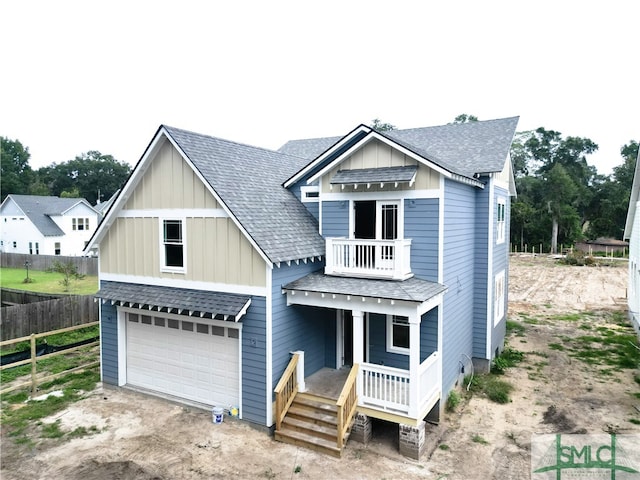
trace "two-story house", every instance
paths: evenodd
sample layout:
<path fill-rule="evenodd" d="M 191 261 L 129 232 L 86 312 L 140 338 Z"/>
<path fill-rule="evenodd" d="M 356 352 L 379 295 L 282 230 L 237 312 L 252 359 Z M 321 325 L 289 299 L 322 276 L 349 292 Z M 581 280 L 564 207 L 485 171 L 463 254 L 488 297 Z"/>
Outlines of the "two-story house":
<path fill-rule="evenodd" d="M 84 198 L 62 198 L 51 196 L 9 194 L 0 206 L 0 252 L 39 255 L 56 255 L 71 256 L 82 255 L 83 251 L 98 226 L 100 215 Z"/>
<path fill-rule="evenodd" d="M 88 247 L 99 247 L 103 381 L 210 407 L 237 408 L 242 419 L 275 429 L 276 439 L 307 445 L 339 455 L 350 430 L 366 442 L 374 418 L 398 423 L 403 453 L 418 458 L 424 445 L 425 417 L 438 418 L 449 391 L 473 368 L 486 368 L 503 346 L 506 322 L 510 197 L 515 192 L 509 152 L 518 118 L 382 132 L 361 125 L 342 137 L 291 141 L 275 152 L 161 125 Z"/>

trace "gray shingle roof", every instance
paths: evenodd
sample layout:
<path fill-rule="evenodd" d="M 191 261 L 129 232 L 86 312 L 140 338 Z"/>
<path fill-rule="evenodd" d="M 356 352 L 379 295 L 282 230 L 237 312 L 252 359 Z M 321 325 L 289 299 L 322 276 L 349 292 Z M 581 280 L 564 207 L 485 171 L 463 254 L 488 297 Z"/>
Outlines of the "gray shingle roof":
<path fill-rule="evenodd" d="M 282 289 L 314 292 L 331 294 L 333 293 L 363 297 L 410 301 L 422 303 L 447 290 L 447 287 L 441 284 L 413 277 L 403 281 L 382 280 L 332 276 L 326 275 L 321 271 L 317 271 L 283 286 Z"/>
<path fill-rule="evenodd" d="M 509 118 L 456 124 L 380 132 L 383 135 L 452 173 L 471 178 L 476 174 L 502 171 L 509 152 L 518 121 L 518 116 Z M 343 137 L 328 137 L 296 140 L 288 142 L 278 150 L 282 152 L 305 157 L 310 160 L 314 159 Z"/>
<path fill-rule="evenodd" d="M 281 185 L 284 181 L 308 163 L 305 159 L 269 150 L 237 143 L 170 127 L 164 126 L 167 132 L 199 171 L 247 232 L 270 260 L 275 263 L 306 258 L 325 256 L 325 242 L 319 234 L 317 221 L 293 194 Z"/>
<path fill-rule="evenodd" d="M 239 316 L 244 313 L 251 299 L 250 295 L 242 295 L 200 290 L 183 289 L 170 287 L 145 285 L 107 281 L 102 281 L 100 290 L 95 297 L 107 300 L 123 303 L 137 304 L 144 308 L 166 308 L 170 309 L 183 310 L 185 314 L 199 312 L 208 313 L 214 317 L 223 318 L 227 316 L 237 321 Z"/>
<path fill-rule="evenodd" d="M 63 236 L 64 232 L 51 218 L 51 216 L 60 216 L 67 210 L 79 203 L 84 203 L 90 206 L 86 200 L 79 198 L 61 198 L 53 196 L 21 195 L 14 194 L 9 195 L 9 196 L 43 235 L 44 236 Z"/>
<path fill-rule="evenodd" d="M 331 178 L 330 183 L 337 184 L 371 183 L 408 182 L 414 178 L 417 172 L 417 165 L 411 166 L 377 168 L 345 170 L 340 170 Z"/>

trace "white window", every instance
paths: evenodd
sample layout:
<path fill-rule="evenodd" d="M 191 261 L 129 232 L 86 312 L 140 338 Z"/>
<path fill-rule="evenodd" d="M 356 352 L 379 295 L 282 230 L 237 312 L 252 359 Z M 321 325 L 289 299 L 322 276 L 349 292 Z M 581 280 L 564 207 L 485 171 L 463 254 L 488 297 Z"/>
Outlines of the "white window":
<path fill-rule="evenodd" d="M 59 242 L 55 242 L 54 247 L 54 254 L 56 255 L 60 255 L 61 253 L 61 243 Z"/>
<path fill-rule="evenodd" d="M 29 254 L 33 254 L 33 243 L 31 242 L 29 242 Z"/>
<path fill-rule="evenodd" d="M 319 186 L 302 186 L 301 189 L 301 198 L 303 203 L 314 202 L 318 202 L 320 194 L 319 190 Z"/>
<path fill-rule="evenodd" d="M 35 242 L 35 251 L 36 255 L 39 255 L 39 243 L 37 242 Z"/>
<path fill-rule="evenodd" d="M 84 230 L 88 230 L 89 228 L 89 218 L 72 218 L 72 230 L 82 231 Z"/>
<path fill-rule="evenodd" d="M 497 199 L 497 206 L 496 210 L 497 216 L 497 224 L 496 243 L 500 244 L 505 241 L 506 231 L 506 224 L 505 220 L 506 204 L 505 198 L 501 197 Z"/>
<path fill-rule="evenodd" d="M 393 315 L 387 315 L 387 351 L 392 353 L 409 354 L 409 324 L 408 317 Z"/>
<path fill-rule="evenodd" d="M 184 223 L 182 219 L 162 219 L 160 224 L 161 226 L 161 269 L 167 271 L 178 271 L 183 272 L 185 268 L 185 254 L 184 231 Z"/>
<path fill-rule="evenodd" d="M 495 276 L 494 283 L 494 326 L 498 324 L 502 319 L 505 313 L 505 271 L 503 270 Z"/>

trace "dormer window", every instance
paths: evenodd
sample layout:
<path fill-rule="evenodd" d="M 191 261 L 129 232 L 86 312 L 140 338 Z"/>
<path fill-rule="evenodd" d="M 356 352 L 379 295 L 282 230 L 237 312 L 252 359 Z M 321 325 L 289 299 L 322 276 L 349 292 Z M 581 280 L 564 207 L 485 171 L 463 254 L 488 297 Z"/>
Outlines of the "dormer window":
<path fill-rule="evenodd" d="M 168 271 L 184 271 L 185 263 L 184 223 L 182 219 L 163 219 L 161 222 L 161 236 L 162 240 L 161 251 L 161 270 Z"/>

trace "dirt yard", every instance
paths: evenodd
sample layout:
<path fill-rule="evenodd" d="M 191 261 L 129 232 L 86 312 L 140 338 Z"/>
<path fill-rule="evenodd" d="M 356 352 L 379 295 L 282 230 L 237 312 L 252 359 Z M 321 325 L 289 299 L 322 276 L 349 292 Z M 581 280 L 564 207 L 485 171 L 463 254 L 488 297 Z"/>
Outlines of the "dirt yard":
<path fill-rule="evenodd" d="M 604 369 L 581 361 L 570 355 L 571 340 L 589 331 L 623 329 L 619 324 L 611 324 L 612 311 L 624 310 L 627 279 L 626 261 L 615 267 L 565 267 L 545 258 L 513 257 L 510 269 L 510 319 L 522 327 L 509 338 L 510 347 L 525 353 L 521 363 L 507 370 L 503 378 L 514 385 L 510 404 L 496 404 L 478 394 L 463 400 L 454 412 L 447 414 L 437 448 L 418 462 L 402 457 L 397 450 L 397 436 L 388 425 L 374 425 L 374 440 L 367 446 L 350 441 L 341 460 L 273 441 L 265 432 L 228 418 L 221 424 L 213 424 L 209 413 L 128 391 L 100 387 L 87 397 L 42 423 L 60 422 L 61 430 L 71 431 L 81 426 L 94 433 L 77 439 L 38 439 L 33 447 L 18 445 L 2 431 L 2 479 L 8 480 L 29 478 L 83 480 L 122 479 L 205 479 L 215 478 L 270 479 L 528 479 L 530 475 L 530 441 L 532 433 L 600 433 L 605 432 L 640 433 L 640 426 L 628 420 L 634 418 L 640 420 L 640 399 L 632 394 L 640 391 L 640 386 L 633 381 L 634 370 Z M 589 311 L 592 315 L 565 315 Z"/>

